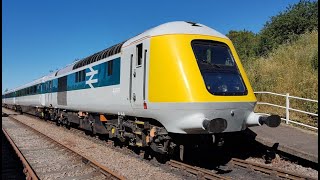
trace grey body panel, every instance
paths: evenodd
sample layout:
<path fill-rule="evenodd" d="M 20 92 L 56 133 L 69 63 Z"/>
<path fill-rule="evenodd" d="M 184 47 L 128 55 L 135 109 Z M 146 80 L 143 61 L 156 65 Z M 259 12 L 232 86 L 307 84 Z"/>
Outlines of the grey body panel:
<path fill-rule="evenodd" d="M 202 124 L 203 120 L 210 120 L 218 118 L 226 119 L 227 123 L 227 127 L 224 132 L 231 132 L 244 130 L 247 126 L 246 125 L 246 120 L 249 115 L 253 110 L 256 103 L 254 102 L 225 102 L 223 103 L 156 103 L 148 104 L 148 109 L 136 109 L 134 113 L 138 116 L 146 117 L 150 117 L 159 121 L 166 128 L 168 132 L 177 133 L 200 134 L 207 133 Z"/>

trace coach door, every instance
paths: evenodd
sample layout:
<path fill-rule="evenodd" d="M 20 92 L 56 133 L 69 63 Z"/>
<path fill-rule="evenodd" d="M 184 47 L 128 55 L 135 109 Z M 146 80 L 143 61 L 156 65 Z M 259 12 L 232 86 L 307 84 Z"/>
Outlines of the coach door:
<path fill-rule="evenodd" d="M 13 98 L 13 104 L 16 104 L 16 92 L 14 90 L 13 95 L 14 95 Z"/>
<path fill-rule="evenodd" d="M 45 106 L 45 94 L 43 92 L 44 85 L 42 84 L 40 84 L 37 86 L 39 95 L 40 101 L 41 106 Z"/>
<path fill-rule="evenodd" d="M 45 87 L 46 85 L 46 92 L 47 90 L 46 97 L 46 104 L 48 107 L 51 103 L 52 105 L 52 88 L 53 84 L 52 86 L 52 80 L 51 80 L 47 82 L 46 83 Z"/>
<path fill-rule="evenodd" d="M 61 105 L 66 106 L 67 104 L 67 76 L 63 76 L 65 77 L 58 78 L 58 86 L 57 101 L 58 105 Z"/>
<path fill-rule="evenodd" d="M 46 101 L 45 97 L 46 99 L 45 95 L 46 97 L 45 92 L 45 83 L 46 85 L 45 80 L 46 79 L 42 78 L 42 82 L 39 86 L 40 97 L 40 101 L 42 106 L 45 106 L 45 99 Z"/>
<path fill-rule="evenodd" d="M 136 45 L 135 49 L 131 55 L 131 60 L 130 58 L 131 64 L 131 74 L 130 78 L 131 96 L 131 103 L 133 108 L 143 108 L 144 106 L 145 99 L 146 93 L 145 91 L 146 87 L 145 80 L 146 82 L 146 62 L 147 50 L 143 48 L 143 43 Z"/>

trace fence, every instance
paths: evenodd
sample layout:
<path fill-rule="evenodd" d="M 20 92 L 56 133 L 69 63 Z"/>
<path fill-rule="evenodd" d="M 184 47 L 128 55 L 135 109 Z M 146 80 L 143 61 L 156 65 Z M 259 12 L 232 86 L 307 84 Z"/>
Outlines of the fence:
<path fill-rule="evenodd" d="M 263 105 L 267 105 L 275 107 L 282 108 L 286 110 L 286 116 L 284 120 L 284 118 L 280 118 L 286 122 L 286 124 L 293 123 L 302 126 L 317 130 L 318 130 L 318 127 L 311 126 L 303 123 L 298 122 L 291 120 L 290 119 L 289 114 L 290 116 L 290 111 L 293 111 L 302 113 L 318 117 L 318 114 L 297 109 L 291 108 L 290 107 L 290 98 L 295 99 L 318 103 L 318 100 L 315 100 L 304 98 L 292 96 L 289 95 L 289 93 L 283 94 L 276 93 L 270 92 L 266 92 L 263 91 L 259 92 L 253 92 L 256 94 L 268 94 L 285 97 L 286 99 L 286 106 L 283 106 L 275 104 L 264 102 L 257 102 L 257 104 Z"/>

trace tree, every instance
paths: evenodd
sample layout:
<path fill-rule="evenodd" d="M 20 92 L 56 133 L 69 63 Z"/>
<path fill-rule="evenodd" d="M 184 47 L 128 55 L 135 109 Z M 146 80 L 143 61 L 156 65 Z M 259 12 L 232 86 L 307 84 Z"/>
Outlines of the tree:
<path fill-rule="evenodd" d="M 255 57 L 256 57 L 256 55 L 258 44 L 259 39 L 258 35 L 250 31 L 245 30 L 239 31 L 232 31 L 234 30 L 230 31 L 229 32 L 226 36 L 230 38 L 230 39 L 233 43 L 241 60 L 243 61 L 247 61 Z"/>
<path fill-rule="evenodd" d="M 277 15 L 272 17 L 269 21 L 267 21 L 260 33 L 261 37 L 259 44 L 259 48 L 258 51 L 259 55 L 265 55 L 273 49 L 278 47 L 281 44 L 295 40 L 299 35 L 304 33 L 308 31 L 317 30 L 318 28 L 318 1 L 310 1 L 300 0 L 297 4 L 291 5 L 283 12 L 281 12 Z"/>

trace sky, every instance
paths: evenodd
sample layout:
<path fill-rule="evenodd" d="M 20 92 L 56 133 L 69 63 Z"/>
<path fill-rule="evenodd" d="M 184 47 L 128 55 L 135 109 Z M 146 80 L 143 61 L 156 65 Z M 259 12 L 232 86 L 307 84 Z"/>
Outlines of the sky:
<path fill-rule="evenodd" d="M 2 93 L 7 89 L 12 89 L 46 75 L 71 63 L 76 59 L 81 59 L 135 36 L 151 28 L 164 23 L 174 21 L 189 21 L 201 23 L 225 34 L 232 30 L 247 30 L 257 33 L 262 29 L 264 24 L 272 17 L 285 10 L 288 6 L 296 3 L 300 0 L 226 0 L 222 1 L 214 0 L 163 0 L 159 1 L 137 0 L 94 0 L 90 1 L 76 0 L 2 0 Z"/>

